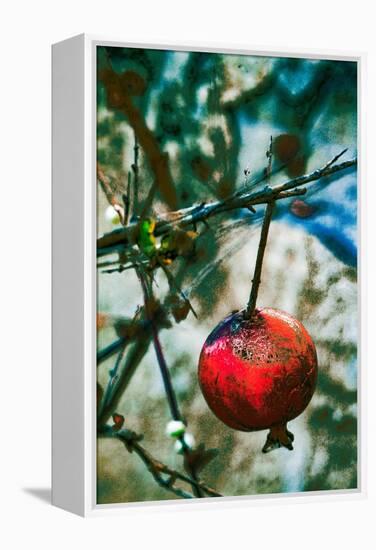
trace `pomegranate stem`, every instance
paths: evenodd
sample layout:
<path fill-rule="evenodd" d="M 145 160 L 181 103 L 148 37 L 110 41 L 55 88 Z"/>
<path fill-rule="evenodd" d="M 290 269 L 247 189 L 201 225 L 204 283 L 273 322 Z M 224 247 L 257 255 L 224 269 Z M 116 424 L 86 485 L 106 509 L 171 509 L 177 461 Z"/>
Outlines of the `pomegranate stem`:
<path fill-rule="evenodd" d="M 278 425 L 271 427 L 267 437 L 266 441 L 262 450 L 263 453 L 267 453 L 277 448 L 284 447 L 291 451 L 293 447 L 294 436 L 287 428 L 286 422 Z"/>
<path fill-rule="evenodd" d="M 245 318 L 250 319 L 255 309 L 259 287 L 261 280 L 261 273 L 264 254 L 266 246 L 269 228 L 273 212 L 275 201 L 271 199 L 267 204 L 264 216 L 261 232 L 255 267 L 250 296 L 245 314 Z"/>

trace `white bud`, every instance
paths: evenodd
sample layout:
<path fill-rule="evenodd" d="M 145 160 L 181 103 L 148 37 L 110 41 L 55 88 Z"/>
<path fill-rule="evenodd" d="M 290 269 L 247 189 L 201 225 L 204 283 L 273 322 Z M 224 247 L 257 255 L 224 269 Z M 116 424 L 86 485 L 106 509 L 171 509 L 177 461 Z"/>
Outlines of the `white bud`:
<path fill-rule="evenodd" d="M 172 420 L 167 423 L 165 433 L 169 436 L 174 438 L 183 435 L 184 432 L 186 427 L 182 421 L 174 420 Z"/>
<path fill-rule="evenodd" d="M 192 449 L 195 445 L 195 441 L 194 436 L 190 433 L 188 432 L 183 435 L 184 442 L 189 449 Z M 181 441 L 177 440 L 175 443 L 174 448 L 177 453 L 181 454 L 183 451 L 183 445 Z"/>
<path fill-rule="evenodd" d="M 110 222 L 114 225 L 116 225 L 120 223 L 120 218 L 118 213 L 112 205 L 110 205 L 106 208 L 105 213 L 105 219 Z"/>

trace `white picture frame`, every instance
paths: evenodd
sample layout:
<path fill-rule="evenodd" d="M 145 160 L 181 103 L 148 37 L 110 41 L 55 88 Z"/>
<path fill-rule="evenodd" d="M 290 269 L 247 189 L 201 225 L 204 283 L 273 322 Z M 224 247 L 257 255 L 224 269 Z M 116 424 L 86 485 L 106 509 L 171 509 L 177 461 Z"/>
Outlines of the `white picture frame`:
<path fill-rule="evenodd" d="M 365 371 L 362 361 L 364 345 L 364 331 L 360 330 L 359 346 L 360 365 L 358 377 L 359 401 L 358 431 L 359 435 L 358 480 L 357 489 L 291 494 L 225 497 L 214 502 L 210 499 L 96 505 L 96 420 L 95 415 L 96 375 L 96 267 L 96 57 L 95 53 L 97 45 L 104 45 L 172 50 L 232 53 L 268 56 L 350 60 L 358 63 L 358 140 L 359 160 L 358 183 L 359 243 L 362 248 L 363 222 L 362 211 L 364 168 L 361 145 L 364 130 L 362 109 L 364 54 L 345 54 L 336 52 L 304 51 L 277 51 L 246 47 L 242 49 L 215 44 L 133 44 L 87 35 L 79 35 L 54 45 L 52 49 L 52 128 L 53 288 L 52 417 L 52 501 L 54 505 L 82 516 L 92 516 L 120 511 L 141 510 L 145 506 L 157 509 L 168 506 L 174 509 L 189 506 L 201 509 L 207 507 L 257 505 L 271 498 L 278 503 L 303 499 L 308 501 L 362 498 L 366 495 L 364 410 L 365 406 Z M 359 309 L 360 329 L 365 316 L 363 267 L 359 265 Z"/>

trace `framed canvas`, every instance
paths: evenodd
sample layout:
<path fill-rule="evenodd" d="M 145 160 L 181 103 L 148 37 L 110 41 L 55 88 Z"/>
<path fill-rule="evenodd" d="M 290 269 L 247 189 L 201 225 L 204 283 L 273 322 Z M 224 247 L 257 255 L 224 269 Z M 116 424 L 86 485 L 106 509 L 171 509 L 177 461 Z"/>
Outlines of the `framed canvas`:
<path fill-rule="evenodd" d="M 361 427 L 362 391 L 360 311 L 360 178 L 358 169 L 361 55 L 239 50 L 224 47 L 128 44 L 81 35 L 53 45 L 53 504 L 82 515 L 98 514 L 118 507 L 170 505 L 220 506 L 222 502 L 256 502 L 260 498 L 340 498 L 362 494 L 364 486 Z"/>

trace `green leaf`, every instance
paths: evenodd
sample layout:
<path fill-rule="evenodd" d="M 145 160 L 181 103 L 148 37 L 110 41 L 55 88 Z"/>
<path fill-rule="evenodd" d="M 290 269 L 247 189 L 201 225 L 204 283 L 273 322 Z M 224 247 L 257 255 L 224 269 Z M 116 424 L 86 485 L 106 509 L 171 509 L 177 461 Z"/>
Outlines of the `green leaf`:
<path fill-rule="evenodd" d="M 140 222 L 139 231 L 138 245 L 142 252 L 143 252 L 149 257 L 154 255 L 156 251 L 156 239 L 154 235 L 155 224 L 155 220 L 150 218 L 146 218 Z"/>

